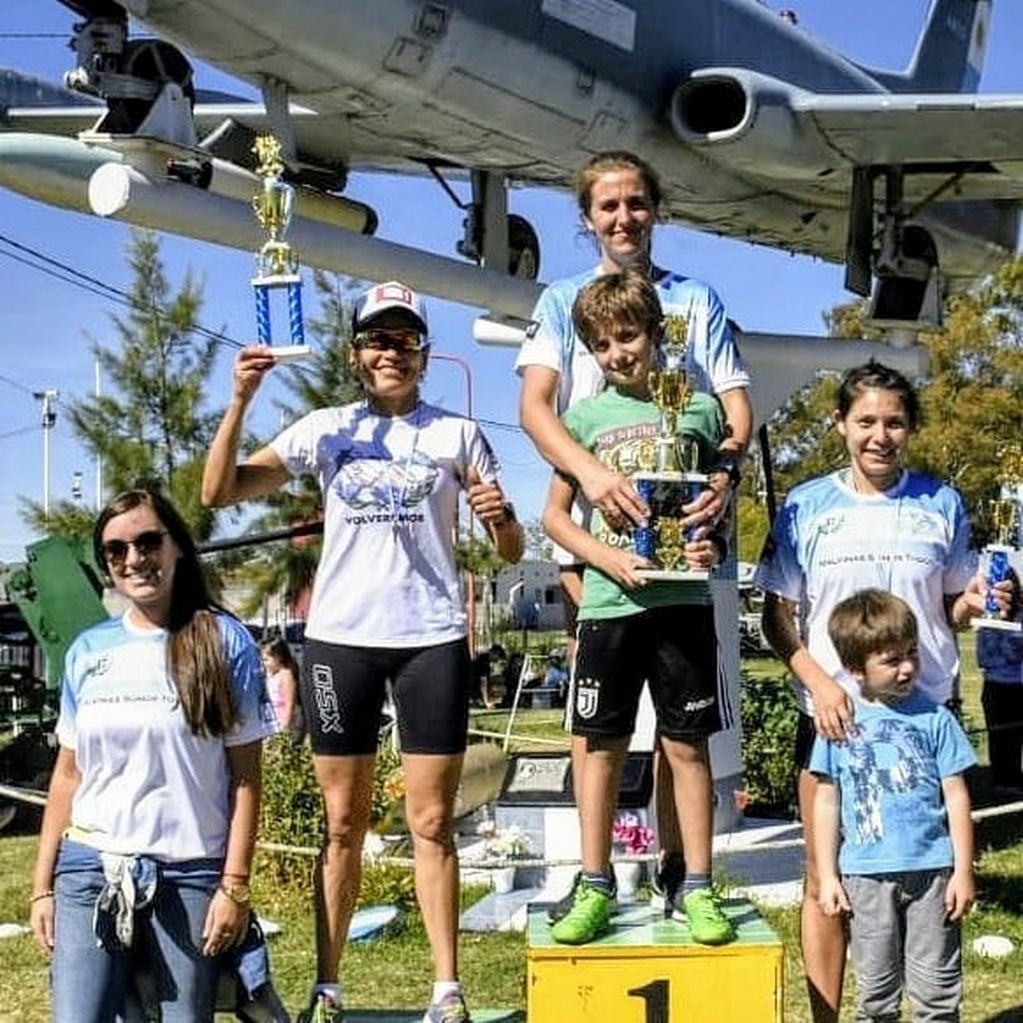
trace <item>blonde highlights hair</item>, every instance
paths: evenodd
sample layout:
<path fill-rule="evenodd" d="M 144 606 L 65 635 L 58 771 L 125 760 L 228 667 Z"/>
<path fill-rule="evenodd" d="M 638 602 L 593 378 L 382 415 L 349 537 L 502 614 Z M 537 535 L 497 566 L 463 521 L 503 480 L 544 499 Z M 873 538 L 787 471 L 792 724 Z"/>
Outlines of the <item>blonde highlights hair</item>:
<path fill-rule="evenodd" d="M 572 313 L 573 323 L 580 338 L 589 351 L 603 333 L 613 332 L 618 328 L 632 326 L 645 333 L 655 346 L 659 341 L 663 314 L 656 290 L 646 276 L 634 270 L 628 269 L 598 277 L 579 291 L 573 306 Z"/>

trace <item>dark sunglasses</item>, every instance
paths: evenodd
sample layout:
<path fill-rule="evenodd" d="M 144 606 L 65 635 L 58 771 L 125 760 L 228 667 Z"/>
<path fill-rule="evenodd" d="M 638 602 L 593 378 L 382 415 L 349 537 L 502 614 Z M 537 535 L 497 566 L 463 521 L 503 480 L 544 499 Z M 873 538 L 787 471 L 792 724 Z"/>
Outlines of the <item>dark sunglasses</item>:
<path fill-rule="evenodd" d="M 422 352 L 430 346 L 417 329 L 381 328 L 357 332 L 353 339 L 354 346 L 361 350 L 381 351 L 392 350 L 402 354 L 414 354 Z"/>
<path fill-rule="evenodd" d="M 128 554 L 129 548 L 133 547 L 141 558 L 153 555 L 162 548 L 167 531 L 163 530 L 149 530 L 141 533 L 131 540 L 115 539 L 101 543 L 100 547 L 107 564 L 118 565 L 123 564 Z"/>

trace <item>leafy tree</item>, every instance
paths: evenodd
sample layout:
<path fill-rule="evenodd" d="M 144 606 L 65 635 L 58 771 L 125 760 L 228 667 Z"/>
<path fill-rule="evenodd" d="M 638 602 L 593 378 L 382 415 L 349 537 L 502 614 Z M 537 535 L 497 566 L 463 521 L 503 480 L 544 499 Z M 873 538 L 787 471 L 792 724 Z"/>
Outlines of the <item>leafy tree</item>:
<path fill-rule="evenodd" d="M 133 276 L 127 313 L 110 316 L 119 343 L 108 346 L 94 340 L 91 347 L 109 383 L 107 393 L 100 397 L 89 396 L 69 402 L 69 415 L 74 431 L 89 451 L 103 459 L 106 492 L 115 493 L 143 482 L 156 483 L 169 495 L 199 538 L 206 538 L 213 529 L 214 513 L 200 505 L 199 486 L 205 455 L 219 415 L 202 412 L 203 396 L 216 354 L 217 339 L 198 333 L 198 318 L 202 303 L 202 288 L 189 273 L 178 291 L 172 295 L 160 256 L 158 239 L 151 232 L 133 232 L 127 253 Z M 92 517 L 80 506 L 68 501 L 56 503 L 48 518 L 39 504 L 23 500 L 23 516 L 33 527 L 81 537 L 90 533 Z"/>

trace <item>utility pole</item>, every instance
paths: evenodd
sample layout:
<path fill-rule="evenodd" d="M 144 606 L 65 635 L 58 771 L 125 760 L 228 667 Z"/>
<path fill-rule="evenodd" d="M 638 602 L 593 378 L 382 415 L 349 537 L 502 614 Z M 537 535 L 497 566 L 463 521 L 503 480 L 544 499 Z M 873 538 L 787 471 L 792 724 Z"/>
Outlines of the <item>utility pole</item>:
<path fill-rule="evenodd" d="M 95 458 L 95 493 L 94 498 L 96 514 L 101 511 L 104 505 L 103 470 L 103 458 L 98 448 Z M 97 406 L 98 408 L 101 396 L 101 370 L 99 358 L 94 360 L 94 392 Z"/>
<path fill-rule="evenodd" d="M 43 499 L 44 518 L 48 519 L 50 510 L 50 434 L 56 423 L 57 415 L 55 406 L 59 399 L 59 392 L 55 389 L 46 389 L 33 392 L 33 397 L 42 402 L 42 423 L 44 443 L 44 457 L 43 474 L 44 478 Z"/>

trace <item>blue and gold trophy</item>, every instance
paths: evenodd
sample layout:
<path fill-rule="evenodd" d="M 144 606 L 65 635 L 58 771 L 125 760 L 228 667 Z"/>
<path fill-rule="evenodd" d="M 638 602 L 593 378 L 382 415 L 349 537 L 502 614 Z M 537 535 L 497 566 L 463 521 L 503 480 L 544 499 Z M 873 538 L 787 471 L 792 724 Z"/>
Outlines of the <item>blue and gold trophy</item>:
<path fill-rule="evenodd" d="M 678 434 L 678 419 L 687 407 L 692 392 L 685 371 L 685 360 L 688 343 L 688 323 L 682 315 L 671 314 L 666 317 L 660 365 L 648 375 L 651 398 L 661 412 L 660 432 L 654 443 L 653 467 L 633 474 L 632 481 L 637 492 L 652 511 L 646 524 L 633 532 L 634 551 L 653 563 L 654 569 L 641 569 L 636 573 L 650 580 L 687 580 L 708 579 L 710 570 L 688 568 L 683 548 L 698 527 L 683 528 L 681 524 L 684 514 L 681 508 L 695 500 L 707 485 L 708 477 L 699 471 L 699 446 L 695 438 Z"/>
<path fill-rule="evenodd" d="M 988 590 L 983 614 L 974 618 L 971 623 L 975 628 L 992 628 L 1010 631 L 1021 631 L 1023 627 L 1020 622 L 1000 617 L 1000 609 L 992 591 L 994 586 L 1010 577 L 1013 557 L 1019 553 L 1021 510 L 1023 506 L 1023 449 L 1018 445 L 1011 445 L 999 451 L 998 457 L 1001 468 L 999 475 L 999 497 L 988 502 L 997 541 L 983 548 L 987 563 L 985 573 Z"/>
<path fill-rule="evenodd" d="M 258 135 L 253 146 L 258 162 L 256 172 L 263 180 L 263 190 L 253 197 L 253 209 L 268 238 L 256 256 L 257 272 L 251 282 L 255 297 L 258 342 L 272 347 L 275 360 L 281 362 L 307 358 L 313 353 L 311 347 L 305 343 L 302 307 L 302 285 L 297 258 L 290 245 L 283 240 L 291 221 L 295 206 L 295 189 L 280 178 L 284 170 L 279 142 L 271 135 Z M 271 294 L 274 290 L 286 292 L 291 345 L 273 345 L 271 319 Z"/>

